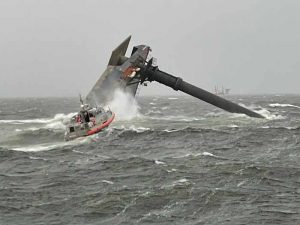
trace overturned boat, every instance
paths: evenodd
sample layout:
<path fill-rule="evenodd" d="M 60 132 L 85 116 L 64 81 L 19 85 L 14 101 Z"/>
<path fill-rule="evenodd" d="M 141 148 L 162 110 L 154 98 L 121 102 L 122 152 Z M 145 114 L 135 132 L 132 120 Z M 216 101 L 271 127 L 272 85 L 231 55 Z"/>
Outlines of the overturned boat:
<path fill-rule="evenodd" d="M 176 91 L 180 91 L 227 111 L 233 113 L 241 113 L 256 118 L 265 118 L 258 113 L 251 110 L 205 90 L 189 83 L 183 80 L 182 78 L 174 76 L 159 69 L 157 65 L 157 60 L 150 55 L 151 49 L 148 45 L 142 45 L 134 46 L 129 57 L 125 56 L 131 37 L 130 36 L 122 42 L 112 53 L 106 69 L 86 97 L 86 102 L 93 106 L 99 105 L 99 103 L 106 104 L 110 102 L 114 96 L 114 92 L 118 89 L 133 96 L 136 95 L 139 85 L 147 86 L 148 83 L 155 81 L 174 89 Z"/>
<path fill-rule="evenodd" d="M 76 138 L 81 137 L 92 135 L 97 133 L 101 131 L 105 128 L 108 127 L 115 117 L 115 114 L 109 109 L 104 109 L 103 107 L 99 107 L 99 106 L 91 108 L 90 106 L 86 104 L 82 104 L 80 112 L 73 116 L 69 121 L 65 122 L 66 128 L 65 136 L 65 140 L 68 141 Z"/>

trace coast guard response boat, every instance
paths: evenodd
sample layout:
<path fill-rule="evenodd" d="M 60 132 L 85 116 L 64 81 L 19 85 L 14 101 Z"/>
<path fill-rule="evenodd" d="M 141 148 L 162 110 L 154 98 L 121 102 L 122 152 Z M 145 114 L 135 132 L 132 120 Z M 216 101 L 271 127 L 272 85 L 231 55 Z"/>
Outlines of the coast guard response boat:
<path fill-rule="evenodd" d="M 83 104 L 83 102 L 81 98 L 80 97 L 81 105 L 81 110 L 68 121 L 65 123 L 66 125 L 65 140 L 67 141 L 80 137 L 92 135 L 99 132 L 105 128 L 109 126 L 110 123 L 114 120 L 115 116 L 115 115 L 109 108 L 108 110 L 103 108 L 104 107 L 97 106 L 92 108 L 87 104 Z"/>

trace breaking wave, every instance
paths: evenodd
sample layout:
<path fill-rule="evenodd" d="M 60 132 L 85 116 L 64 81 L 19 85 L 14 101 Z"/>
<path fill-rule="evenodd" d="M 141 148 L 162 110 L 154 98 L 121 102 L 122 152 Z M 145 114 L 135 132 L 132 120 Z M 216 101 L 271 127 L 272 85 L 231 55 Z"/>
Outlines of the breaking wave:
<path fill-rule="evenodd" d="M 277 129 L 292 130 L 299 130 L 300 128 L 300 127 L 296 126 L 262 126 L 259 128 L 264 129 Z"/>
<path fill-rule="evenodd" d="M 255 105 L 253 104 L 247 107 L 247 106 L 241 103 L 238 105 L 240 105 L 253 111 L 265 117 L 266 119 L 271 120 L 278 120 L 285 119 L 285 117 L 281 115 L 272 113 L 268 110 L 267 109 L 260 106 Z M 233 114 L 233 116 L 240 117 L 246 117 L 251 118 L 243 114 Z"/>
<path fill-rule="evenodd" d="M 143 135 L 154 135 L 159 137 L 167 135 L 168 137 L 169 135 L 176 136 L 181 136 L 182 134 L 203 133 L 226 133 L 226 131 L 221 128 L 220 129 L 208 128 L 206 128 L 184 127 L 180 129 L 157 129 L 142 127 L 129 126 L 131 127 L 120 126 L 122 127 L 115 127 L 111 128 L 110 133 L 114 133 L 118 135 L 132 136 Z"/>
<path fill-rule="evenodd" d="M 151 129 L 146 127 L 137 127 L 133 125 L 132 125 L 128 127 L 127 127 L 124 125 L 123 125 L 119 127 L 113 127 L 114 130 L 115 128 L 115 130 L 124 132 L 128 131 L 132 131 L 136 133 L 142 133 L 148 131 L 152 130 Z"/>
<path fill-rule="evenodd" d="M 66 146 L 62 144 L 52 144 L 50 145 L 36 145 L 24 147 L 16 147 L 11 149 L 15 151 L 29 152 L 33 152 L 46 151 L 61 147 Z"/>
<path fill-rule="evenodd" d="M 264 108 L 259 109 L 261 110 L 256 110 L 254 111 L 264 116 L 266 119 L 271 120 L 281 120 L 287 118 L 283 116 L 278 114 L 272 114 L 271 112 Z"/>
<path fill-rule="evenodd" d="M 0 125 L 1 123 L 4 124 L 50 124 L 52 123 L 61 121 L 62 122 L 66 119 L 71 118 L 76 113 L 71 113 L 69 114 L 57 114 L 52 118 L 41 118 L 33 119 L 15 120 L 0 120 Z"/>
<path fill-rule="evenodd" d="M 300 106 L 289 104 L 283 104 L 277 103 L 273 103 L 268 105 L 271 107 L 291 107 L 300 109 Z"/>
<path fill-rule="evenodd" d="M 55 149 L 60 149 L 66 147 L 78 145 L 82 144 L 89 143 L 92 139 L 88 137 L 85 137 L 77 139 L 67 142 L 64 141 L 52 143 L 46 143 L 33 145 L 18 147 L 12 147 L 11 150 L 15 151 L 30 152 L 34 152 L 47 151 Z"/>
<path fill-rule="evenodd" d="M 126 93 L 123 91 L 119 89 L 117 89 L 114 94 L 113 100 L 107 105 L 116 115 L 116 120 L 120 120 L 122 121 L 127 120 L 131 120 L 135 118 L 140 116 L 139 109 L 139 107 L 134 97 L 128 93 Z"/>
<path fill-rule="evenodd" d="M 34 145 L 30 146 L 16 147 L 15 147 L 11 149 L 15 151 L 30 152 L 35 152 L 51 150 L 56 148 L 66 146 L 63 144 L 59 144 L 59 143 L 57 144 L 41 145 Z"/>
<path fill-rule="evenodd" d="M 166 116 L 164 117 L 152 116 L 147 117 L 152 120 L 156 120 L 173 121 L 178 121 L 189 122 L 205 120 L 205 118 L 199 117 L 200 118 L 194 117 L 178 116 Z M 148 115 L 147 113 L 146 115 Z"/>

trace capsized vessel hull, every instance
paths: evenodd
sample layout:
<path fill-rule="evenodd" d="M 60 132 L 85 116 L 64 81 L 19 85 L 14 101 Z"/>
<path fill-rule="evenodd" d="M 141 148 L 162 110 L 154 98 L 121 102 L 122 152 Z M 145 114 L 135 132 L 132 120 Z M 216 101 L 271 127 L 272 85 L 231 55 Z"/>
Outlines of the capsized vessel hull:
<path fill-rule="evenodd" d="M 106 69 L 87 96 L 86 101 L 89 105 L 94 106 L 101 104 L 107 105 L 112 99 L 116 90 L 120 90 L 133 96 L 136 96 L 138 85 L 142 84 L 146 86 L 149 82 L 155 81 L 172 88 L 176 91 L 180 91 L 197 98 L 222 109 L 232 113 L 242 113 L 251 117 L 258 118 L 265 118 L 258 113 L 239 105 L 219 96 L 213 94 L 207 91 L 189 83 L 178 77 L 174 76 L 159 69 L 156 62 L 157 60 L 150 55 L 151 47 L 144 45 L 140 45 L 133 47 L 130 57 L 126 57 L 125 55 L 131 37 L 130 36 L 122 42 L 112 53 L 108 65 Z"/>

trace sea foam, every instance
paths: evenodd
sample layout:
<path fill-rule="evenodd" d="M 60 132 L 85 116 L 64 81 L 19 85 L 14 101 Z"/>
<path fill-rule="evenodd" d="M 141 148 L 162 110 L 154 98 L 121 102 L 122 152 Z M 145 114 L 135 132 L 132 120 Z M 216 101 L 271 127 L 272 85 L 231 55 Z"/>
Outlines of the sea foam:
<path fill-rule="evenodd" d="M 300 106 L 298 106 L 290 104 L 283 104 L 277 103 L 273 103 L 268 105 L 271 107 L 288 107 L 299 108 L 300 110 Z"/>
<path fill-rule="evenodd" d="M 134 97 L 128 93 L 126 93 L 121 90 L 117 89 L 114 94 L 113 100 L 112 101 L 108 103 L 107 107 L 109 107 L 116 115 L 116 120 L 120 120 L 122 121 L 127 120 L 131 120 L 135 118 L 140 116 L 139 109 L 139 107 Z"/>

